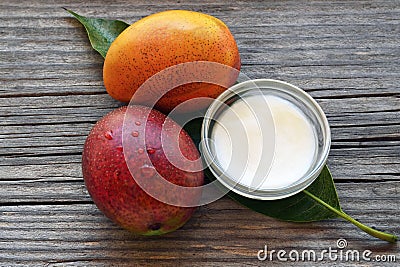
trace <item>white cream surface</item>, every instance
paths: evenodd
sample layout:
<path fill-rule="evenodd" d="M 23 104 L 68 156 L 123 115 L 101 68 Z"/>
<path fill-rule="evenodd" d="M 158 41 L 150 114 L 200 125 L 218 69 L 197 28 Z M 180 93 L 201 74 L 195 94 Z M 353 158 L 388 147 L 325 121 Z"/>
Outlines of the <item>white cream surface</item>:
<path fill-rule="evenodd" d="M 299 108 L 287 100 L 278 96 L 268 95 L 252 95 L 236 101 L 218 117 L 218 121 L 213 128 L 211 136 L 215 150 L 216 160 L 229 177 L 252 190 L 256 189 L 265 190 L 285 187 L 297 181 L 308 171 L 314 160 L 317 141 L 311 122 Z"/>

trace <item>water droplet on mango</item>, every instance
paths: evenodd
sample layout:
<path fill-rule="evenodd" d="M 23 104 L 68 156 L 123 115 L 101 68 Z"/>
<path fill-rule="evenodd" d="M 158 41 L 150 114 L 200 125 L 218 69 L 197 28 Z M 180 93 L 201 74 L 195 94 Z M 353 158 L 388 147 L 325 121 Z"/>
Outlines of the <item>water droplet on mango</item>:
<path fill-rule="evenodd" d="M 113 132 L 111 131 L 107 131 L 104 135 L 105 138 L 109 140 L 112 140 L 113 138 Z"/>

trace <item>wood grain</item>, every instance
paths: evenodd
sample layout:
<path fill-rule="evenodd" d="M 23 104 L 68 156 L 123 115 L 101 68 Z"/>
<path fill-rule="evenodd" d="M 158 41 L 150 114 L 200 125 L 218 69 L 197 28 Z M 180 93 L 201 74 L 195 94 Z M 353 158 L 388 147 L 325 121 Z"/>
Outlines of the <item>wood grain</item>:
<path fill-rule="evenodd" d="M 99 118 L 122 104 L 110 98 L 105 92 L 102 80 L 102 58 L 90 46 L 83 27 L 60 7 L 67 7 L 81 14 L 133 22 L 152 13 L 168 9 L 186 9 L 204 12 L 218 17 L 226 23 L 237 40 L 242 60 L 242 73 L 251 78 L 271 78 L 284 80 L 299 86 L 311 94 L 326 112 L 332 131 L 332 147 L 328 162 L 336 182 L 343 209 L 364 223 L 400 235 L 400 45 L 400 2 L 396 0 L 382 1 L 204 1 L 200 2 L 163 0 L 152 3 L 140 0 L 50 1 L 0 1 L 0 266 L 177 266 L 250 266 L 283 265 L 278 261 L 259 262 L 256 253 L 267 244 L 270 249 L 314 249 L 318 251 L 336 246 L 336 239 L 346 238 L 349 249 L 370 250 L 376 255 L 397 255 L 397 263 L 323 261 L 319 262 L 285 262 L 290 266 L 397 266 L 400 256 L 398 244 L 390 245 L 366 235 L 350 224 L 340 220 L 332 220 L 315 223 L 299 224 L 277 221 L 246 209 L 226 198 L 198 209 L 193 218 L 181 229 L 165 236 L 147 238 L 134 236 L 114 225 L 97 210 L 85 188 L 81 171 L 81 154 L 86 135 Z"/>

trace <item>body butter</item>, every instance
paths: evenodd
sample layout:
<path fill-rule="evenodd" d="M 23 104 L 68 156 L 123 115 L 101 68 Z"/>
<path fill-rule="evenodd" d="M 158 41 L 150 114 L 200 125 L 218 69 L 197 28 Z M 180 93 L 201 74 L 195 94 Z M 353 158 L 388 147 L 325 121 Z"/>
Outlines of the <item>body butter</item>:
<path fill-rule="evenodd" d="M 238 84 L 230 88 L 218 97 L 209 108 L 204 119 L 202 131 L 203 142 L 201 147 L 204 158 L 211 171 L 223 185 L 237 193 L 251 198 L 262 199 L 277 199 L 287 197 L 296 193 L 307 187 L 317 178 L 325 163 L 329 152 L 330 142 L 330 131 L 326 117 L 319 105 L 304 91 L 290 84 L 275 80 L 253 80 Z"/>

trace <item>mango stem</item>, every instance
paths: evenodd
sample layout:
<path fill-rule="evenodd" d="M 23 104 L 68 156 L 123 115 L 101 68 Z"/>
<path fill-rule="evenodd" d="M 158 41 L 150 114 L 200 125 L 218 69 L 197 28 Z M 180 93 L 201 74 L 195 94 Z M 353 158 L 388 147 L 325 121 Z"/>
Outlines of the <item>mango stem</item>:
<path fill-rule="evenodd" d="M 363 231 L 374 237 L 393 243 L 395 243 L 398 239 L 398 237 L 392 234 L 391 234 L 376 230 L 357 221 L 347 214 L 340 210 L 338 210 L 328 204 L 313 194 L 306 190 L 303 190 L 303 192 L 314 200 L 328 209 L 337 215 L 353 224 Z"/>

